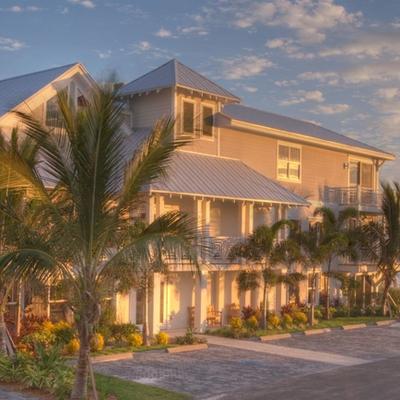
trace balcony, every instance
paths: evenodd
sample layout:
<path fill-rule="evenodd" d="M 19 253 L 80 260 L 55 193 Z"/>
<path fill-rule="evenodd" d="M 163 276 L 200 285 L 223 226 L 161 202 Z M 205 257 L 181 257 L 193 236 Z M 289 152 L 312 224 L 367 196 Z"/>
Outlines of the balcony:
<path fill-rule="evenodd" d="M 360 211 L 376 213 L 380 212 L 382 197 L 380 192 L 368 188 L 358 187 L 325 187 L 325 203 L 334 204 L 344 208 L 347 207 L 352 207 L 356 208 Z"/>
<path fill-rule="evenodd" d="M 243 237 L 234 237 L 218 236 L 216 237 L 210 237 L 208 240 L 208 244 L 207 248 L 202 251 L 202 258 L 211 264 L 230 264 L 231 262 L 229 259 L 229 253 L 232 246 L 238 243 L 243 240 Z"/>

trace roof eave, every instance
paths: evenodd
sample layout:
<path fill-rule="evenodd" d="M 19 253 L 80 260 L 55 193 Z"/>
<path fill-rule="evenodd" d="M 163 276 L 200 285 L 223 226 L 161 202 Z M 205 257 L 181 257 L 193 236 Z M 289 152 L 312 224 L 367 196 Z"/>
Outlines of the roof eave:
<path fill-rule="evenodd" d="M 232 127 L 249 129 L 282 137 L 299 140 L 312 144 L 318 144 L 322 146 L 338 149 L 369 156 L 387 161 L 392 161 L 396 159 L 395 155 L 381 151 L 375 151 L 371 149 L 361 148 L 363 147 L 352 146 L 308 136 L 300 133 L 287 131 L 274 128 L 263 125 L 255 124 L 247 121 L 236 119 L 220 111 L 220 114 L 229 119 Z"/>

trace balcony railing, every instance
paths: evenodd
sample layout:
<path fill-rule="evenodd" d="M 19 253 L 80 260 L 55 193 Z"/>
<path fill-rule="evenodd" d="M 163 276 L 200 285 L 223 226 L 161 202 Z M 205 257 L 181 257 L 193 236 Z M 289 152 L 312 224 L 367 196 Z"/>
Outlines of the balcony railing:
<path fill-rule="evenodd" d="M 241 237 L 231 237 L 220 236 L 216 237 L 212 237 L 208 238 L 208 244 L 202 252 L 202 258 L 212 264 L 227 264 L 231 262 L 229 259 L 229 253 L 232 246 L 238 243 L 244 239 Z"/>
<path fill-rule="evenodd" d="M 379 209 L 381 205 L 382 195 L 378 192 L 374 190 L 358 186 L 356 187 L 327 187 L 325 190 L 325 202 L 332 204 L 338 204 L 339 206 L 372 208 Z"/>

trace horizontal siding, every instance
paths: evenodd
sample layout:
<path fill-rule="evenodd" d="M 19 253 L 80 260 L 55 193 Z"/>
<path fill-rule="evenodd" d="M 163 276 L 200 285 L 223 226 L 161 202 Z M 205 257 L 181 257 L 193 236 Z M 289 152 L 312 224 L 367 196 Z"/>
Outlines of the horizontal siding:
<path fill-rule="evenodd" d="M 172 116 L 172 94 L 170 89 L 165 89 L 158 93 L 154 92 L 148 95 L 135 96 L 130 106 L 132 114 L 132 128 L 139 128 L 152 127 L 160 118 L 167 118 Z"/>

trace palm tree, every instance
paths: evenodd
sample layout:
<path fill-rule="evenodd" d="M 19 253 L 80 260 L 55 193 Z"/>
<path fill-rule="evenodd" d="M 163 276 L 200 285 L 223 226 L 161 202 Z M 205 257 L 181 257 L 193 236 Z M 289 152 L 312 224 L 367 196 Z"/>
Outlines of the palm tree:
<path fill-rule="evenodd" d="M 400 184 L 396 182 L 392 184 L 388 183 L 382 183 L 383 196 L 382 201 L 382 219 L 379 221 L 372 221 L 364 226 L 365 239 L 364 248 L 372 260 L 376 262 L 378 271 L 380 275 L 380 282 L 383 283 L 382 302 L 383 312 L 385 316 L 388 312 L 392 317 L 392 311 L 388 297 L 390 286 L 395 282 L 397 274 L 400 272 Z"/>
<path fill-rule="evenodd" d="M 309 324 L 314 326 L 314 316 L 316 301 L 316 290 L 318 274 L 318 267 L 324 264 L 328 257 L 328 247 L 320 242 L 320 236 L 316 229 L 303 232 L 293 232 L 290 239 L 296 241 L 300 247 L 301 251 L 301 256 L 300 260 L 306 271 L 311 272 L 310 276 L 311 280 L 311 293 L 309 317 Z"/>
<path fill-rule="evenodd" d="M 263 225 L 256 228 L 253 233 L 248 236 L 243 242 L 238 243 L 231 248 L 229 254 L 229 259 L 234 259 L 239 257 L 251 262 L 261 265 L 260 280 L 263 290 L 262 301 L 262 328 L 266 328 L 267 324 L 268 304 L 268 291 L 277 284 L 279 279 L 277 272 L 272 268 L 277 262 L 276 253 L 279 247 L 278 234 L 285 225 L 290 225 L 290 221 L 282 220 L 275 223 L 271 226 Z"/>
<path fill-rule="evenodd" d="M 357 217 L 357 210 L 353 208 L 348 208 L 339 212 L 338 216 L 336 216 L 332 209 L 325 207 L 315 209 L 314 216 L 322 216 L 322 221 L 319 240 L 321 244 L 325 246 L 327 251 L 327 265 L 326 280 L 327 284 L 326 291 L 326 318 L 330 320 L 330 282 L 332 271 L 332 262 L 339 256 L 347 256 L 356 261 L 358 255 L 357 252 L 359 241 L 360 230 L 355 228 L 351 229 L 348 225 L 349 220 Z"/>
<path fill-rule="evenodd" d="M 24 197 L 19 193 L 10 192 L 8 187 L 0 191 L 0 256 L 10 249 L 20 246 L 27 240 L 27 228 L 32 221 L 33 208 L 31 203 L 24 200 Z M 13 129 L 10 136 L 10 140 L 7 141 L 4 134 L 0 131 L 0 149 L 11 157 L 17 156 L 22 158 L 27 163 L 33 167 L 37 162 L 38 148 L 31 138 L 25 137 L 21 139 L 17 129 Z M 5 323 L 5 315 L 8 299 L 11 292 L 14 287 L 20 290 L 21 283 L 12 279 L 0 279 L 0 352 L 7 354 L 6 343 L 6 339 L 7 331 Z M 10 173 L 9 169 L 5 169 L 2 173 L 8 176 Z M 19 321 L 15 321 L 18 327 Z"/>
<path fill-rule="evenodd" d="M 25 127 L 25 133 L 39 146 L 41 159 L 40 166 L 31 166 L 20 157 L 10 157 L 5 151 L 0 151 L 0 168 L 11 171 L 9 177 L 0 175 L 0 189 L 7 187 L 17 192 L 22 190 L 30 198 L 36 199 L 40 204 L 40 215 L 43 225 L 48 227 L 44 240 L 52 251 L 45 251 L 34 246 L 17 249 L 0 258 L 1 276 L 25 277 L 36 271 L 48 274 L 58 274 L 68 281 L 73 293 L 73 306 L 80 343 L 75 379 L 70 399 L 87 399 L 87 381 L 89 365 L 89 343 L 100 314 L 101 286 L 108 271 L 120 263 L 135 258 L 136 263 L 146 260 L 161 258 L 177 249 L 190 247 L 197 232 L 186 228 L 182 232 L 171 227 L 171 218 L 167 215 L 162 216 L 147 227 L 139 236 L 129 239 L 130 216 L 140 214 L 144 198 L 142 191 L 145 186 L 166 173 L 173 151 L 185 143 L 172 141 L 173 122 L 169 120 L 158 123 L 143 143 L 130 155 L 126 149 L 126 135 L 123 129 L 122 106 L 112 90 L 95 88 L 92 92 L 87 105 L 82 109 L 76 109 L 69 102 L 66 93 L 59 93 L 60 127 L 52 130 L 46 129 L 30 115 L 17 113 Z M 184 226 L 185 217 L 181 216 L 180 226 Z"/>

